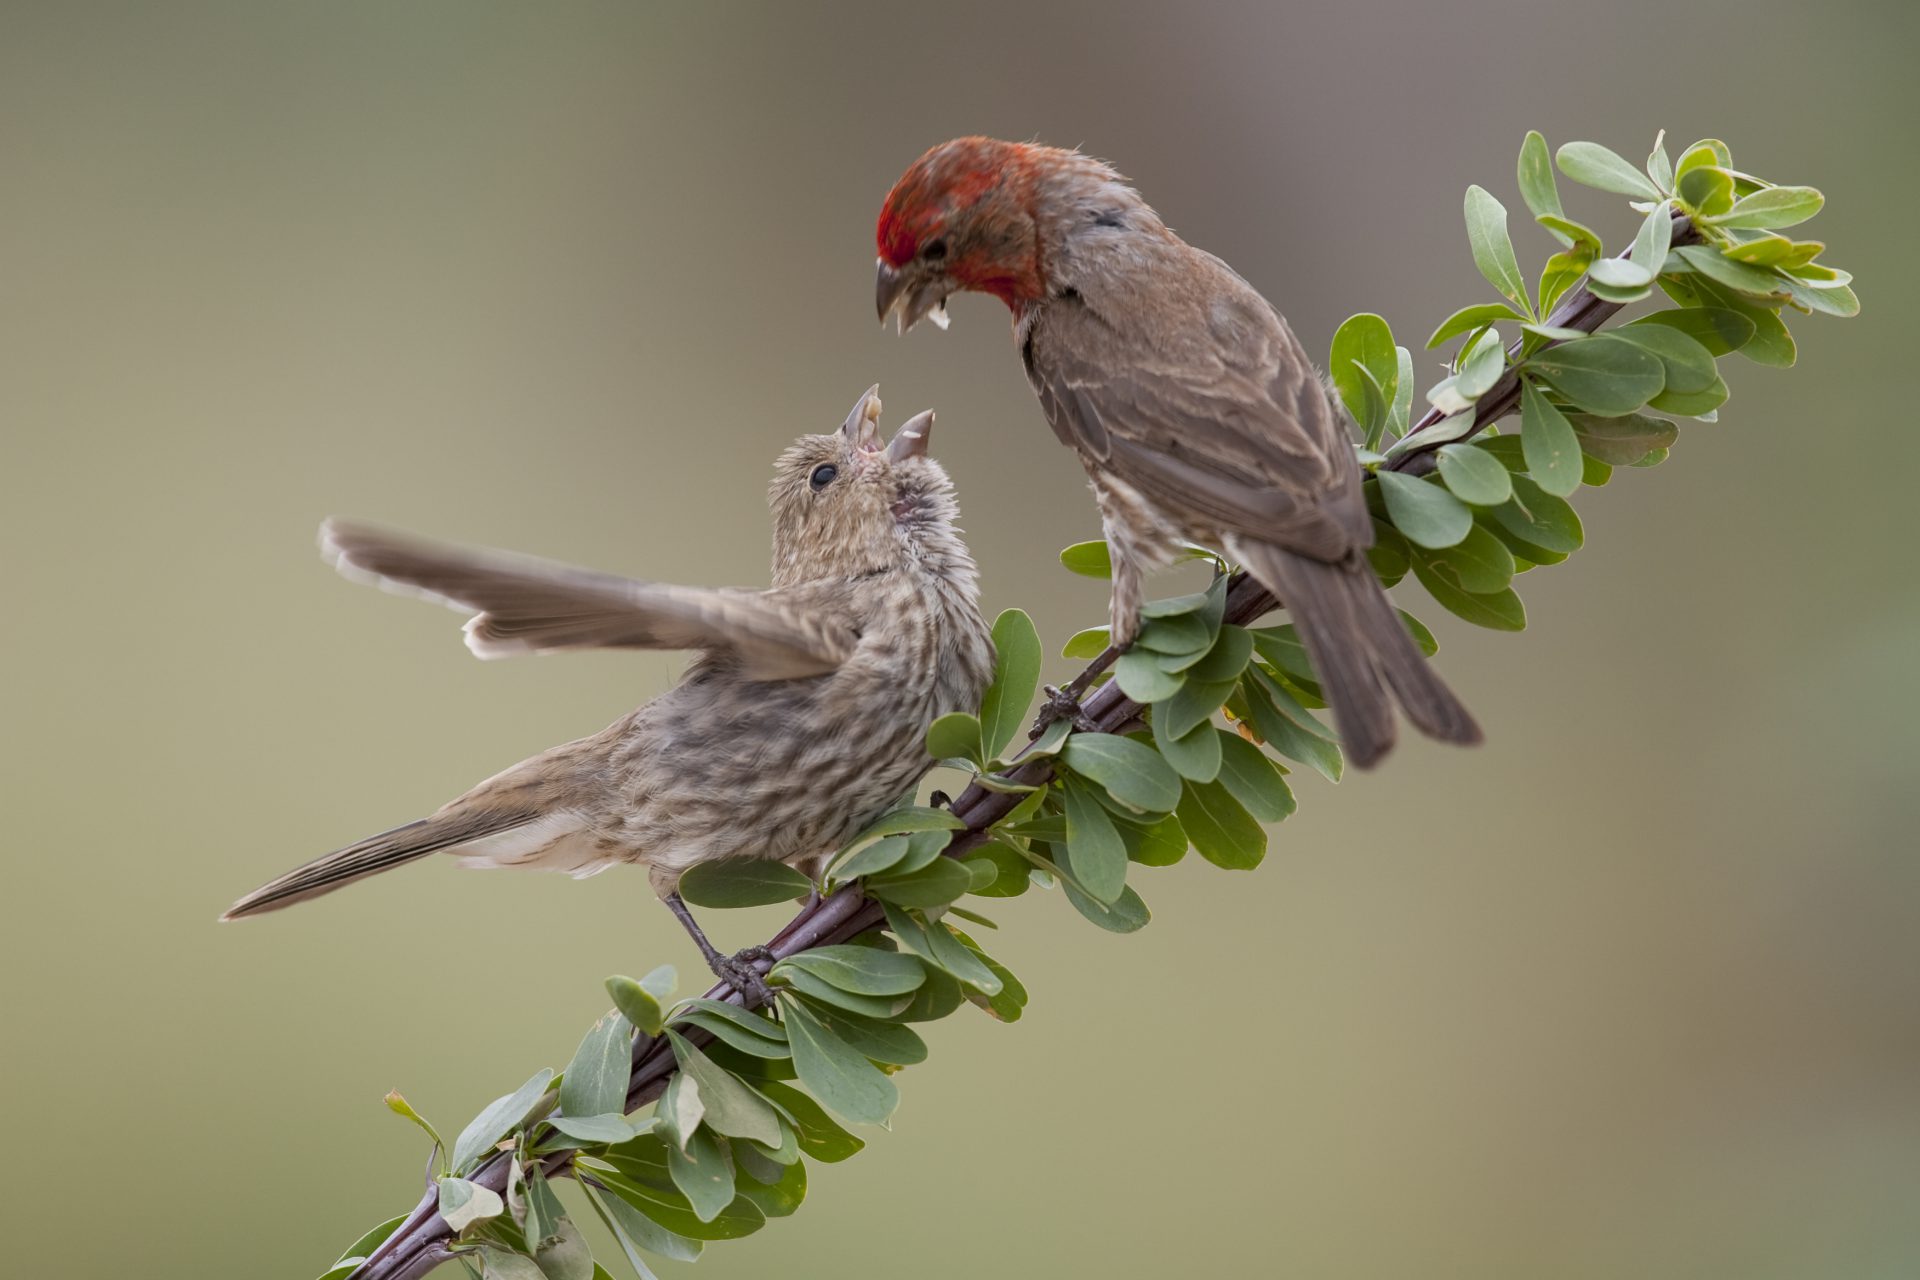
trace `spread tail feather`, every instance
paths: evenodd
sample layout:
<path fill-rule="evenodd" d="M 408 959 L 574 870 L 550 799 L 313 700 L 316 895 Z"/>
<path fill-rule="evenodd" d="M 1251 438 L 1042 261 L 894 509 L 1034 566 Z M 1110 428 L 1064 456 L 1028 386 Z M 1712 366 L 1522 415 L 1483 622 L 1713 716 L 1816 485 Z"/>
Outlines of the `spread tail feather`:
<path fill-rule="evenodd" d="M 430 854 L 529 825 L 535 816 L 525 813 L 491 813 L 444 814 L 403 825 L 325 855 L 288 872 L 240 899 L 219 918 L 224 922 L 279 909 L 327 893 L 352 882 Z"/>
<path fill-rule="evenodd" d="M 1435 739 L 1465 745 L 1480 743 L 1483 734 L 1471 714 L 1431 668 L 1361 552 L 1333 564 L 1298 555 L 1268 543 L 1247 539 L 1232 539 L 1228 551 L 1282 600 L 1298 630 L 1332 711 L 1346 755 L 1359 768 L 1370 768 L 1393 746 L 1396 734 L 1391 705 L 1397 701 L 1414 725 Z"/>

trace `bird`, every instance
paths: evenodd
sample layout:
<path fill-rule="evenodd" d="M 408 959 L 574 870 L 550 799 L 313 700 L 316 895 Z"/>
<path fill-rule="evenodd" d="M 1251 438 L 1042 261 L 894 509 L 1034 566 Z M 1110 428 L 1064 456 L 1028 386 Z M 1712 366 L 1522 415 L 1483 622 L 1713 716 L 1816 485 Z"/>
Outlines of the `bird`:
<path fill-rule="evenodd" d="M 465 643 L 479 658 L 594 648 L 691 649 L 699 652 L 673 687 L 596 733 L 542 752 L 478 784 L 425 818 L 370 837 L 291 870 L 232 904 L 223 921 L 274 911 L 435 852 L 453 853 L 470 866 L 543 868 L 587 876 L 619 863 L 638 865 L 721 979 L 766 996 L 752 961 L 772 958 L 759 947 L 726 957 L 708 939 L 676 889 L 686 869 L 715 859 L 763 858 L 801 865 L 833 851 L 903 797 L 934 762 L 924 747 L 925 730 L 940 715 L 976 709 L 992 677 L 995 647 L 978 605 L 978 571 L 959 530 L 954 485 L 928 451 L 934 416 L 929 410 L 911 418 L 883 445 L 877 386 L 864 393 L 838 432 L 804 436 L 778 457 L 768 495 L 773 521 L 771 585 L 767 589 L 701 588 L 644 582 L 506 552 L 462 548 L 335 517 L 321 527 L 322 552 L 342 574 L 469 612 Z"/>
<path fill-rule="evenodd" d="M 1465 706 L 1433 671 L 1395 611 L 1365 556 L 1374 535 L 1347 418 L 1284 318 L 1224 261 L 1181 240 L 1114 167 L 1075 150 L 967 136 L 934 147 L 913 163 L 890 189 L 877 219 L 876 306 L 882 323 L 895 316 L 903 333 L 922 319 L 947 327 L 946 298 L 958 292 L 985 292 L 1007 304 L 1025 376 L 1058 440 L 1076 452 L 1090 477 L 1113 567 L 1110 613 L 1111 643 L 1123 651 L 1137 637 L 1146 571 L 1167 563 L 1184 542 L 1221 548 L 1285 604 L 1306 646 L 1349 759 L 1362 768 L 1375 764 L 1395 743 L 1394 702 L 1419 729 L 1445 742 L 1476 744 L 1482 733 Z"/>

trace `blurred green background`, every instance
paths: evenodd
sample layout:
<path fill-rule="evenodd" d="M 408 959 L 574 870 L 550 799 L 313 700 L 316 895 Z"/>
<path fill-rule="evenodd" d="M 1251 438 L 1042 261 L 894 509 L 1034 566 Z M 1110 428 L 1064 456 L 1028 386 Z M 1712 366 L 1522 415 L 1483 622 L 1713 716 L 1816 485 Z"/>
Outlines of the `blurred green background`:
<path fill-rule="evenodd" d="M 1920 873 L 1915 858 L 1920 611 L 1901 512 L 1912 505 L 1911 359 L 1920 28 L 1909 5 L 1752 3 L 880 6 L 399 3 L 44 4 L 0 3 L 0 495 L 7 852 L 0 866 L 0 1063 L 9 1104 L 3 1270 L 16 1276 L 305 1276 L 420 1191 L 421 1141 L 378 1100 L 395 1085 L 446 1127 L 574 1047 L 610 973 L 698 960 L 634 872 L 593 879 L 467 874 L 437 860 L 251 925 L 215 926 L 230 899 L 295 862 L 420 813 L 532 750 L 594 729 L 672 680 L 679 657 L 639 654 L 473 663 L 450 614 L 342 582 L 311 551 L 316 522 L 335 511 L 673 581 L 764 582 L 764 477 L 793 434 L 834 427 L 867 383 L 882 381 L 889 422 L 933 404 L 993 609 L 1027 606 L 1052 646 L 1104 613 L 1103 586 L 1059 571 L 1054 550 L 1097 529 L 1077 465 L 1041 424 L 992 300 L 957 299 L 954 332 L 881 333 L 871 317 L 872 218 L 893 177 L 928 144 L 971 130 L 1082 146 L 1119 164 L 1187 238 L 1224 256 L 1283 308 L 1316 353 L 1350 311 L 1381 310 L 1413 346 L 1453 306 L 1488 297 L 1467 256 L 1459 193 L 1478 180 L 1517 210 L 1513 156 L 1527 127 L 1644 156 L 1656 129 L 1728 138 L 1740 168 L 1825 189 L 1831 206 L 1809 230 L 1861 276 L 1861 320 L 1802 319 L 1798 370 L 1727 362 L 1734 395 L 1718 426 L 1689 426 L 1672 462 L 1582 497 L 1590 548 L 1522 586 L 1534 624 L 1523 637 L 1472 631 L 1408 588 L 1490 738 L 1472 754 L 1409 741 L 1376 775 L 1300 784 L 1303 807 L 1251 876 L 1189 863 L 1142 880 L 1156 921 L 1129 939 L 1100 934 L 1044 893 L 1002 907 L 994 947 L 1035 992 L 1019 1025 L 962 1015 L 933 1029 L 934 1060 L 907 1073 L 897 1127 L 851 1164 L 819 1168 L 802 1214 L 708 1256 L 697 1275 L 1162 1276 L 1174 1270 L 1323 1277 L 1897 1277 L 1920 1270 Z M 1573 211 L 1622 243 L 1634 220 L 1617 198 L 1562 187 Z M 716 920 L 725 942 L 755 941 L 780 917 L 774 910 Z M 1515 219 L 1530 273 L 1551 244 Z"/>

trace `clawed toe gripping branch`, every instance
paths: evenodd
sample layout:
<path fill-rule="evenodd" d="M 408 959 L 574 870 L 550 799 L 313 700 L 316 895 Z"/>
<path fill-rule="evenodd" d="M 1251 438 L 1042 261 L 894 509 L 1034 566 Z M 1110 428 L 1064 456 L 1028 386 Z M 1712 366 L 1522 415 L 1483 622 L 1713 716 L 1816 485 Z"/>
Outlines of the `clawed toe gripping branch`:
<path fill-rule="evenodd" d="M 1180 861 L 1190 847 L 1219 867 L 1249 869 L 1264 857 L 1268 827 L 1294 810 L 1287 769 L 1301 765 L 1337 781 L 1343 767 L 1306 654 L 1292 626 L 1253 626 L 1278 603 L 1240 573 L 1191 596 L 1152 602 L 1127 653 L 1107 648 L 1105 627 L 1077 634 L 1063 652 L 1091 664 L 1048 700 L 1024 747 L 1002 756 L 1029 720 L 1042 653 L 1027 615 L 1009 610 L 996 622 L 997 674 L 977 714 L 945 716 L 927 732 L 930 754 L 974 779 L 946 809 L 905 806 L 886 815 L 839 853 L 817 883 L 779 863 L 715 863 L 690 870 L 679 889 L 694 906 L 723 907 L 809 899 L 767 944 L 728 957 L 704 947 L 722 981 L 701 997 L 671 1001 L 671 971 L 607 981 L 615 1007 L 590 1030 L 561 1076 L 545 1070 L 485 1109 L 449 1144 L 397 1094 L 388 1104 L 433 1135 L 435 1173 L 417 1206 L 352 1244 L 325 1280 L 409 1280 L 451 1259 L 472 1273 L 526 1280 L 594 1280 L 603 1275 L 551 1184 L 570 1179 L 639 1277 L 651 1277 L 649 1258 L 683 1260 L 795 1210 L 805 1193 L 807 1161 L 844 1160 L 864 1144 L 838 1122 L 884 1122 L 898 1099 L 893 1075 L 927 1056 L 914 1026 L 971 1003 L 1007 1022 L 1021 1016 L 1026 990 L 954 922 L 993 927 L 960 900 L 1056 889 L 1082 917 L 1119 933 L 1148 923 L 1130 872 Z M 1465 212 L 1475 263 L 1501 299 L 1467 306 L 1439 326 L 1427 346 L 1462 339 L 1422 418 L 1412 421 L 1413 359 L 1377 315 L 1354 316 L 1335 335 L 1329 371 L 1361 434 L 1377 574 L 1390 586 L 1410 573 L 1443 608 L 1483 627 L 1517 631 L 1526 625 L 1514 578 L 1572 556 L 1585 536 L 1568 496 L 1665 459 L 1686 420 L 1714 420 L 1728 392 L 1715 360 L 1734 352 L 1778 368 L 1794 361 L 1785 310 L 1851 315 L 1859 309 L 1846 273 L 1816 262 L 1824 246 L 1778 234 L 1820 209 L 1818 191 L 1767 183 L 1735 169 L 1724 143 L 1701 141 L 1672 161 L 1658 142 L 1643 168 L 1591 143 L 1568 144 L 1556 162 L 1575 181 L 1628 196 L 1641 219 L 1630 251 L 1604 258 L 1598 235 L 1563 212 L 1544 139 L 1527 135 L 1517 182 L 1535 221 L 1561 244 L 1530 292 L 1507 236 L 1505 209 L 1481 187 L 1469 188 Z M 1074 572 L 1104 574 L 1106 547 L 1080 543 L 1061 557 Z M 1662 296 L 1677 304 L 1596 335 L 1625 305 Z M 1518 409 L 1518 434 L 1496 434 L 1495 422 Z M 1412 634 L 1431 653 L 1432 635 L 1408 615 Z"/>

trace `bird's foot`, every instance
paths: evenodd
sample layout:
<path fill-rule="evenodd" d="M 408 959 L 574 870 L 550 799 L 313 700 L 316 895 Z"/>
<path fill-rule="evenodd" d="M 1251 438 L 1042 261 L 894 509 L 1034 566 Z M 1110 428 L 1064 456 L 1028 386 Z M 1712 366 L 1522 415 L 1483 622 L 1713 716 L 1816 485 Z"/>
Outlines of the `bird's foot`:
<path fill-rule="evenodd" d="M 710 968 L 716 976 L 747 998 L 749 1007 L 773 1005 L 773 993 L 755 963 L 762 961 L 770 964 L 776 958 L 771 950 L 764 946 L 747 947 L 731 957 L 715 953 L 709 960 Z"/>
<path fill-rule="evenodd" d="M 1099 726 L 1086 712 L 1080 700 L 1084 687 L 1075 688 L 1078 681 L 1063 688 L 1050 685 L 1042 686 L 1046 699 L 1029 736 L 1037 739 L 1055 721 L 1068 720 L 1080 732 L 1099 732 Z"/>

